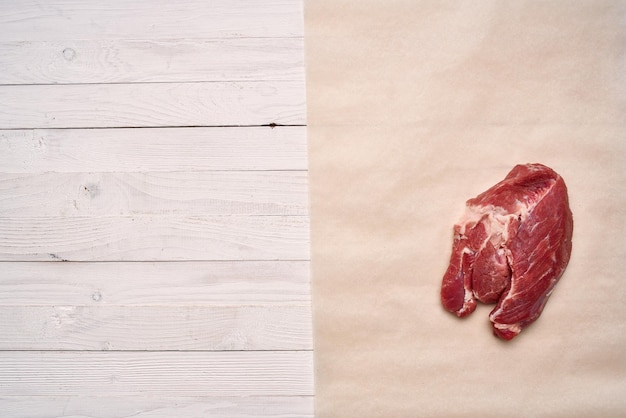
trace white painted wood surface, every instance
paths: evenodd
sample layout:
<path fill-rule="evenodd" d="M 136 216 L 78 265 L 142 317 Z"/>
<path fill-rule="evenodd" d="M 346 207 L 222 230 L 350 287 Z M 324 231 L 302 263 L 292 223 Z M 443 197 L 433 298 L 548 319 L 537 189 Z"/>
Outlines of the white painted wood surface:
<path fill-rule="evenodd" d="M 181 0 L 174 3 L 167 0 L 110 0 L 104 3 L 93 0 L 48 0 L 44 2 L 33 0 L 4 0 L 0 4 L 0 40 L 9 41 L 135 39 L 214 39 L 260 37 L 303 37 L 303 2 L 298 0 L 195 0 Z"/>
<path fill-rule="evenodd" d="M 37 396 L 28 401 L 23 397 L 0 396 L 0 402 L 6 415 L 33 418 L 64 417 L 93 417 L 94 405 L 98 405 L 97 418 L 170 418 L 174 417 L 197 418 L 231 418 L 235 417 L 260 418 L 312 417 L 313 399 L 309 396 L 233 397 L 180 397 L 164 396 L 160 397 L 140 396 L 125 397 L 122 404 L 117 397 L 57 396 Z"/>
<path fill-rule="evenodd" d="M 0 126 L 5 129 L 42 128 L 89 128 L 134 127 L 202 126 L 252 126 L 278 124 L 283 125 L 303 125 L 306 119 L 304 98 L 298 93 L 304 90 L 304 82 L 282 81 L 253 81 L 247 82 L 206 82 L 172 83 L 38 85 L 4 85 L 0 91 Z"/>
<path fill-rule="evenodd" d="M 309 261 L 201 261 L 197 262 L 85 262 L 81 263 L 63 262 L 2 262 L 2 291 L 0 295 L 0 307 L 11 306 L 89 306 L 93 305 L 134 306 L 164 306 L 170 304 L 178 306 L 234 306 L 238 304 L 245 306 L 299 304 L 310 303 L 309 278 Z"/>
<path fill-rule="evenodd" d="M 0 42 L 0 84 L 52 84 L 85 83 L 190 82 L 210 79 L 216 81 L 303 80 L 303 38 L 227 38 L 215 40 L 182 39 L 164 40 L 101 40 Z"/>
<path fill-rule="evenodd" d="M 308 187 L 302 0 L 131 1 L 55 0 L 0 2 L 0 334 L 0 417 L 313 417 L 313 365 L 309 257 Z"/>
<path fill-rule="evenodd" d="M 2 173 L 79 172 L 96 172 L 203 171 L 211 170 L 232 171 L 266 170 L 307 170 L 306 126 L 269 129 L 265 127 L 228 128 L 204 127 L 185 128 L 69 129 L 0 130 L 1 161 Z"/>
<path fill-rule="evenodd" d="M 173 261 L 190 260 L 303 260 L 309 256 L 309 225 L 307 216 L 227 216 L 172 217 L 168 216 L 112 216 L 92 218 L 43 217 L 23 218 L 0 218 L 0 261 Z"/>
<path fill-rule="evenodd" d="M 201 352 L 155 351 L 6 351 L 0 358 L 0 392 L 5 396 L 60 396 L 90 394 L 114 395 L 122 397 L 131 396 L 144 396 L 148 393 L 154 396 L 253 396 L 297 396 L 310 395 L 311 372 L 303 370 L 302 364 L 310 364 L 312 355 L 311 351 L 207 351 Z"/>
<path fill-rule="evenodd" d="M 214 350 L 310 350 L 312 346 L 309 321 L 311 309 L 310 304 L 294 305 L 274 304 L 244 306 L 237 304 L 233 306 L 143 306 L 87 306 L 67 305 L 45 306 L 3 306 L 0 321 L 0 333 L 4 336 L 0 342 L 0 350 L 178 350 L 191 351 Z M 96 299 L 100 297 L 95 292 L 92 297 Z"/>
<path fill-rule="evenodd" d="M 307 193 L 308 180 L 306 171 L 187 171 L 182 172 L 114 173 L 66 173 L 14 174 L 0 173 L 0 189 L 2 196 L 0 207 L 0 217 L 95 217 L 112 215 L 185 215 L 189 216 L 220 215 L 304 215 L 308 214 Z"/>

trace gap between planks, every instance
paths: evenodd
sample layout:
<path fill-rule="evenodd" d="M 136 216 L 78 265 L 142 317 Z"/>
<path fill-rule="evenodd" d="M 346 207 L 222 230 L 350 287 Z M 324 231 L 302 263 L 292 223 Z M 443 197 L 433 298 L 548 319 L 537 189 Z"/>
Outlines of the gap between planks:
<path fill-rule="evenodd" d="M 105 130 L 128 129 L 169 129 L 200 128 L 206 128 L 210 129 L 215 128 L 267 128 L 300 127 L 307 127 L 309 124 L 287 124 L 269 123 L 267 124 L 259 124 L 247 125 L 243 124 L 225 125 L 178 125 L 132 126 L 113 126 L 91 127 L 70 127 L 48 128 L 29 127 L 17 128 L 1 128 L 0 131 L 35 131 L 54 130 L 65 131 L 80 130 L 84 131 L 93 130 Z M 135 84 L 150 84 L 148 83 L 132 83 Z M 156 84 L 168 84 L 166 83 L 153 83 Z M 190 84 L 197 83 L 195 82 L 190 82 Z M 82 84 L 73 84 L 76 85 L 84 85 Z M 182 85 L 186 83 L 178 83 Z"/>
<path fill-rule="evenodd" d="M 310 262 L 310 258 L 295 259 L 274 259 L 270 260 L 266 259 L 234 259 L 195 259 L 173 260 L 69 260 L 53 257 L 43 260 L 0 260 L 0 265 L 12 263 L 19 264 L 37 263 L 41 265 L 70 264 L 85 265 L 95 263 L 105 264 L 124 263 L 130 264 L 147 263 L 171 264 L 180 263 L 201 263 L 205 262 L 218 263 L 227 263 L 234 262 L 238 263 L 243 262 L 263 262 L 267 261 L 284 262 Z"/>

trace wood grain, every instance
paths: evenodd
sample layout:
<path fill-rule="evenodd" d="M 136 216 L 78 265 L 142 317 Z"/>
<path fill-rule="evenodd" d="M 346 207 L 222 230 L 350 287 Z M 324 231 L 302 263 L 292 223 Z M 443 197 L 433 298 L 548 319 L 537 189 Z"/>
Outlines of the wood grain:
<path fill-rule="evenodd" d="M 51 418 L 70 418 L 94 416 L 101 418 L 167 418 L 171 417 L 200 418 L 206 417 L 217 418 L 284 418 L 288 417 L 313 418 L 313 396 L 295 396 L 243 397 L 239 396 L 225 397 L 213 397 L 209 396 L 195 397 L 180 396 L 182 397 L 152 397 L 148 394 L 124 398 L 122 403 L 119 398 L 94 394 L 90 396 L 35 396 L 31 397 L 21 396 L 0 396 L 0 409 L 3 413 L 3 418 Z M 93 411 L 97 409 L 97 416 Z"/>
<path fill-rule="evenodd" d="M 308 210 L 307 172 L 281 171 L 276 172 L 266 171 L 215 171 L 211 172 L 129 173 L 54 173 L 32 174 L 0 174 L 0 217 L 91 217 L 115 215 L 181 215 L 192 216 L 238 214 L 263 215 L 306 215 Z"/>
<path fill-rule="evenodd" d="M 208 40 L 186 39 L 160 40 L 91 40 L 23 42 L 0 42 L 0 84 L 45 84 L 171 82 L 304 80 L 303 38 L 234 38 Z"/>
<path fill-rule="evenodd" d="M 313 417 L 313 367 L 309 254 L 308 176 L 302 0 L 132 0 L 76 0 L 0 1 L 0 336 L 0 416 L 5 417 L 230 417 Z"/>
<path fill-rule="evenodd" d="M 156 128 L 86 129 L 0 130 L 0 172 L 9 173 L 76 172 L 127 172 L 172 171 L 242 170 L 307 170 L 307 158 L 306 127 L 277 127 L 272 129 L 268 127 L 225 128 L 221 127 L 205 128 Z"/>
<path fill-rule="evenodd" d="M 202 0 L 182 0 L 174 3 L 166 1 L 136 0 L 130 2 L 123 0 L 112 0 L 105 2 L 94 0 L 51 0 L 44 2 L 29 0 L 10 0 L 0 2 L 0 39 L 7 41 L 69 40 L 76 39 L 141 39 L 261 37 L 303 37 L 303 6 L 301 1 L 285 0 L 216 0 L 209 2 Z"/>
<path fill-rule="evenodd" d="M 0 218 L 0 261 L 159 261 L 192 260 L 305 260 L 309 258 L 308 216 L 227 216 L 182 217 L 154 216 L 85 218 Z"/>
<path fill-rule="evenodd" d="M 149 394 L 153 396 L 187 396 L 192 397 L 211 396 L 313 396 L 312 351 L 276 351 L 171 352 L 92 352 L 86 351 L 46 352 L 5 351 L 0 353 L 0 392 L 5 396 L 115 396 L 121 399 Z"/>
<path fill-rule="evenodd" d="M 65 306 L 71 305 L 88 306 L 113 305 L 136 306 L 150 305 L 201 306 L 278 304 L 303 304 L 310 303 L 309 261 L 202 261 L 198 262 L 86 262 L 82 263 L 34 262 L 0 262 L 0 306 L 58 305 Z M 309 321 L 303 321 L 302 326 L 306 328 Z"/>
<path fill-rule="evenodd" d="M 0 306 L 0 350 L 183 350 L 187 351 L 202 350 L 312 350 L 312 331 L 310 325 L 311 308 L 309 304 L 300 305 L 230 306 L 189 306 L 181 307 L 170 304 L 163 306 L 98 306 Z"/>
<path fill-rule="evenodd" d="M 287 125 L 304 125 L 306 118 L 303 81 L 263 81 L 257 82 L 146 83 L 118 84 L 36 85 L 22 85 L 0 86 L 0 128 L 9 129 L 41 128 L 151 127 L 208 126 L 252 126 L 276 124 Z"/>

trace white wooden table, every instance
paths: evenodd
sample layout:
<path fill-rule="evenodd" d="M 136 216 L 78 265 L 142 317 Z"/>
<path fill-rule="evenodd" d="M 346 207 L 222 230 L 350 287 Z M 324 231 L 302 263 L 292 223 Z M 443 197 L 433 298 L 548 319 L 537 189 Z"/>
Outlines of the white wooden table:
<path fill-rule="evenodd" d="M 309 276 L 309 226 L 302 0 L 189 0 L 179 1 L 71 0 L 27 1 L 7 0 L 0 2 L 0 336 L 0 417 L 275 417 L 313 416 L 313 362 Z"/>

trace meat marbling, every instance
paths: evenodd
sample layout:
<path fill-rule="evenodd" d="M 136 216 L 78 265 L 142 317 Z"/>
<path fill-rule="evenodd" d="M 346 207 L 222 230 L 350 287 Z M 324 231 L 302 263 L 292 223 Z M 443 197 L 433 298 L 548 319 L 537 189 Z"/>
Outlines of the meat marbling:
<path fill-rule="evenodd" d="M 562 178 L 555 171 L 541 164 L 516 165 L 502 181 L 467 202 L 465 215 L 454 228 L 454 241 L 449 266 L 443 278 L 441 300 L 445 309 L 461 317 L 471 314 L 476 306 L 476 300 L 486 303 L 498 303 L 489 315 L 495 335 L 509 341 L 539 317 L 554 287 L 562 275 L 569 261 L 572 245 L 573 220 L 568 201 L 567 188 Z"/>

